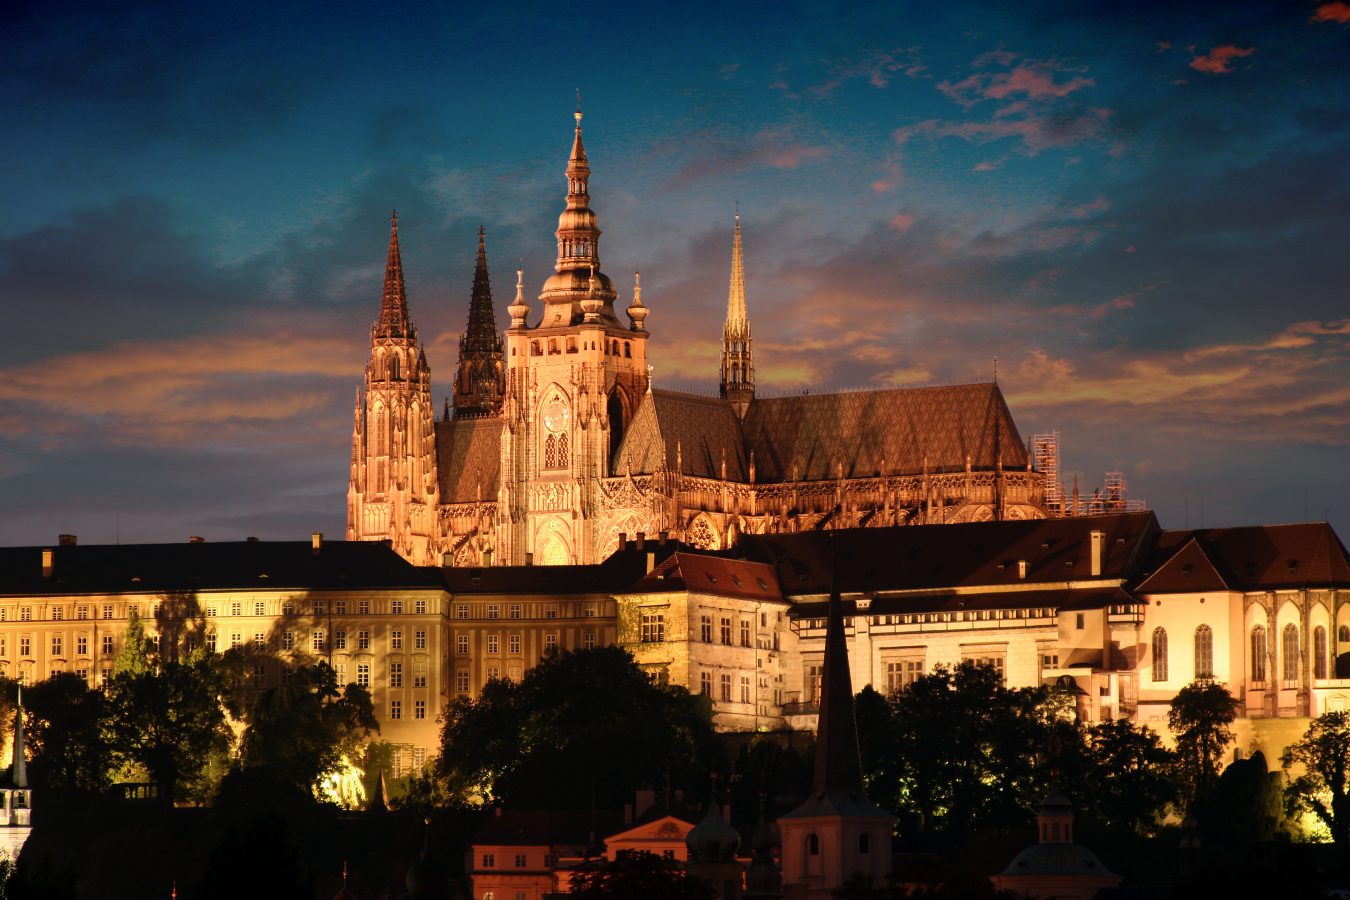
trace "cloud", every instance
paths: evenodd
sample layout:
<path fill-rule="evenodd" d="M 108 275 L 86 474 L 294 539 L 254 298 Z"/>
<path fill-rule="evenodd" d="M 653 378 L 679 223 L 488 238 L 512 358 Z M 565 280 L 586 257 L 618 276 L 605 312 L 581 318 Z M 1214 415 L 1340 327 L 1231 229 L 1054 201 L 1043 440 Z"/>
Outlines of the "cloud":
<path fill-rule="evenodd" d="M 1255 48 L 1242 48 L 1232 45 L 1221 45 L 1213 48 L 1206 54 L 1194 57 L 1190 62 L 1190 67 L 1195 70 L 1212 74 L 1227 74 L 1233 71 L 1231 64 L 1234 59 L 1246 57 L 1256 53 Z"/>
<path fill-rule="evenodd" d="M 1334 22 L 1344 24 L 1350 23 L 1350 4 L 1341 0 L 1319 4 L 1310 21 L 1321 22 Z"/>
<path fill-rule="evenodd" d="M 829 155 L 830 147 L 801 139 L 793 128 L 785 126 L 771 126 L 749 135 L 735 138 L 705 134 L 695 142 L 681 137 L 679 150 L 689 145 L 697 148 L 693 158 L 685 160 L 664 185 L 667 190 L 684 189 L 697 182 L 730 176 L 761 168 L 794 169 Z"/>
<path fill-rule="evenodd" d="M 978 144 L 1008 139 L 1015 139 L 1028 156 L 1034 156 L 1048 149 L 1074 146 L 1097 138 L 1104 132 L 1112 117 L 1109 109 L 1100 108 L 1062 114 L 1036 115 L 988 121 L 958 121 L 930 119 L 896 129 L 892 134 L 896 143 L 902 146 L 919 137 L 930 139 L 955 138 Z"/>

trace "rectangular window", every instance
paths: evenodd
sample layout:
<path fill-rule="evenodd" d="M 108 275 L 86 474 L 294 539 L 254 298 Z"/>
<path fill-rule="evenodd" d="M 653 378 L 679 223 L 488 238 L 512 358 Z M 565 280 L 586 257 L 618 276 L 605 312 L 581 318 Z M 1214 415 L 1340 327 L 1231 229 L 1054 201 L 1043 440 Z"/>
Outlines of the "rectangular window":
<path fill-rule="evenodd" d="M 554 632 L 547 632 L 544 637 L 544 644 L 545 650 L 556 648 L 558 643 L 558 635 Z"/>
<path fill-rule="evenodd" d="M 217 649 L 217 636 L 215 631 L 208 631 L 206 635 L 206 648 L 208 652 L 215 653 Z M 104 653 L 111 653 L 111 649 L 107 649 Z M 110 640 L 105 638 L 105 641 Z M 105 647 L 110 645 L 105 644 Z"/>
<path fill-rule="evenodd" d="M 487 619 L 494 620 L 500 618 L 499 605 L 497 604 L 488 604 L 487 609 Z"/>
<path fill-rule="evenodd" d="M 424 720 L 426 717 L 426 701 L 423 699 L 418 699 L 414 701 L 414 719 L 419 720 Z"/>
<path fill-rule="evenodd" d="M 345 629 L 340 629 L 334 632 L 334 645 L 336 650 L 347 650 L 347 638 L 348 634 Z"/>
<path fill-rule="evenodd" d="M 32 616 L 31 613 L 31 607 L 25 606 L 20 607 L 20 621 L 31 621 Z"/>
<path fill-rule="evenodd" d="M 348 615 L 348 601 L 340 599 L 335 601 L 335 614 L 340 615 Z"/>
<path fill-rule="evenodd" d="M 558 616 L 558 608 L 557 604 L 548 604 L 545 608 L 545 619 L 556 619 Z"/>
<path fill-rule="evenodd" d="M 287 616 L 295 614 L 295 603 L 294 599 L 288 598 L 282 601 L 282 614 Z"/>
<path fill-rule="evenodd" d="M 459 655 L 468 655 L 469 651 L 469 634 L 461 633 L 456 636 L 456 650 Z"/>
<path fill-rule="evenodd" d="M 282 649 L 288 651 L 293 650 L 295 646 L 295 632 L 289 630 L 282 633 Z"/>
<path fill-rule="evenodd" d="M 513 633 L 508 636 L 508 653 L 512 655 L 519 655 L 521 652 L 521 637 L 519 633 Z"/>
<path fill-rule="evenodd" d="M 924 668 L 924 661 L 922 657 L 886 661 L 886 688 L 888 694 L 895 694 L 912 684 L 922 676 Z"/>
<path fill-rule="evenodd" d="M 255 601 L 254 608 L 254 616 L 261 616 L 265 615 L 265 601 Z"/>
<path fill-rule="evenodd" d="M 719 685 L 720 691 L 719 696 L 721 701 L 730 702 L 732 698 L 732 680 L 730 674 L 724 673 L 720 675 Z"/>
<path fill-rule="evenodd" d="M 804 692 L 805 701 L 809 704 L 818 704 L 821 696 L 821 687 L 823 672 L 823 665 L 817 664 L 804 666 L 804 673 L 805 677 Z"/>
<path fill-rule="evenodd" d="M 105 620 L 111 620 L 113 617 L 113 606 L 110 604 L 106 604 L 102 606 L 102 618 Z"/>
<path fill-rule="evenodd" d="M 397 615 L 403 614 L 403 601 L 400 599 L 395 599 L 391 601 L 391 613 Z"/>
<path fill-rule="evenodd" d="M 311 634 L 312 648 L 313 652 L 322 652 L 325 648 L 325 632 L 321 629 L 317 629 Z"/>
<path fill-rule="evenodd" d="M 367 663 L 357 663 L 357 680 L 356 682 L 359 686 L 368 688 L 370 685 L 370 665 Z"/>
<path fill-rule="evenodd" d="M 100 684 L 105 687 L 110 683 L 113 672 L 112 668 L 105 666 L 100 669 Z"/>
<path fill-rule="evenodd" d="M 712 643 L 712 620 L 710 616 L 705 615 L 700 617 L 700 635 L 703 642 L 708 643 Z"/>
<path fill-rule="evenodd" d="M 486 869 L 495 867 L 495 854 L 491 853 L 482 853 L 482 862 L 481 867 Z"/>
<path fill-rule="evenodd" d="M 19 639 L 19 653 L 20 657 L 27 658 L 32 656 L 31 649 L 31 637 L 27 636 L 21 636 Z"/>
<path fill-rule="evenodd" d="M 740 702 L 748 705 L 751 701 L 751 688 L 750 677 L 743 674 L 740 678 Z"/>
<path fill-rule="evenodd" d="M 81 656 L 88 655 L 88 636 L 83 634 L 76 637 L 76 654 Z"/>
<path fill-rule="evenodd" d="M 77 613 L 76 618 L 79 620 L 87 620 L 89 617 L 89 610 L 88 606 L 80 605 L 82 606 L 77 606 Z M 0 611 L 0 621 L 3 621 L 3 611 Z"/>
<path fill-rule="evenodd" d="M 414 613 L 420 615 L 425 615 L 428 610 L 427 602 L 426 599 L 418 599 L 414 601 Z"/>
<path fill-rule="evenodd" d="M 588 618 L 592 618 L 596 616 L 596 605 L 593 603 L 586 603 L 583 612 L 583 617 Z"/>
<path fill-rule="evenodd" d="M 394 699 L 390 701 L 390 711 L 389 716 L 391 720 L 400 720 L 402 717 L 402 701 L 398 699 Z"/>
<path fill-rule="evenodd" d="M 401 688 L 403 685 L 403 664 L 400 662 L 391 662 L 389 665 L 389 686 L 392 688 Z"/>
<path fill-rule="evenodd" d="M 500 652 L 500 637 L 496 634 L 489 634 L 487 637 L 487 654 L 496 654 Z"/>
<path fill-rule="evenodd" d="M 205 615 L 208 617 L 215 617 L 217 614 L 217 608 L 213 605 L 207 605 L 205 609 Z"/>
<path fill-rule="evenodd" d="M 427 662 L 424 660 L 415 660 L 413 666 L 413 687 L 418 688 L 425 688 L 427 685 Z"/>
<path fill-rule="evenodd" d="M 582 645 L 584 649 L 593 649 L 596 645 L 596 634 L 593 632 L 586 632 L 583 634 Z"/>
<path fill-rule="evenodd" d="M 359 615 L 369 615 L 371 611 L 370 599 L 362 599 L 357 601 L 357 611 Z"/>
<path fill-rule="evenodd" d="M 314 614 L 318 615 L 322 615 L 326 614 L 326 601 L 322 599 L 316 599 L 313 604 Z"/>
<path fill-rule="evenodd" d="M 63 608 L 58 606 L 51 609 L 51 618 L 55 621 L 61 621 L 64 617 L 64 612 Z"/>
<path fill-rule="evenodd" d="M 461 668 L 456 671 L 456 691 L 465 695 L 469 691 L 470 675 L 468 668 Z"/>
<path fill-rule="evenodd" d="M 1083 630 L 1085 627 L 1085 614 L 1080 612 L 1075 614 L 1075 626 L 1077 630 Z"/>
<path fill-rule="evenodd" d="M 744 619 L 740 621 L 740 646 L 745 647 L 751 647 L 751 622 Z"/>
<path fill-rule="evenodd" d="M 252 667 L 250 678 L 252 687 L 259 688 L 263 686 L 265 678 L 265 666 L 262 664 L 257 664 Z"/>
<path fill-rule="evenodd" d="M 370 632 L 367 630 L 360 630 L 357 634 L 357 650 L 368 650 L 370 647 Z"/>
<path fill-rule="evenodd" d="M 231 603 L 231 615 L 238 616 L 242 614 L 242 604 L 238 602 Z"/>
<path fill-rule="evenodd" d="M 486 680 L 490 681 L 500 679 L 500 668 L 496 665 L 488 665 L 486 668 Z"/>
<path fill-rule="evenodd" d="M 4 635 L 0 635 L 0 657 L 7 657 L 8 655 L 7 639 Z"/>
<path fill-rule="evenodd" d="M 63 638 L 59 635 L 53 635 L 51 638 L 51 655 L 56 656 L 61 656 L 63 653 Z"/>
<path fill-rule="evenodd" d="M 266 636 L 264 632 L 255 632 L 253 638 L 253 645 L 256 650 L 264 650 L 266 643 Z"/>
<path fill-rule="evenodd" d="M 707 671 L 700 672 L 700 692 L 704 695 L 711 696 L 712 692 L 712 678 L 711 673 Z"/>
<path fill-rule="evenodd" d="M 517 603 L 508 605 L 508 618 L 517 620 L 521 618 L 521 605 Z"/>
<path fill-rule="evenodd" d="M 391 631 L 390 640 L 390 647 L 394 650 L 401 650 L 403 646 L 403 633 L 401 629 L 396 629 Z"/>
<path fill-rule="evenodd" d="M 722 645 L 732 645 L 732 634 L 731 621 L 729 617 L 722 617 L 720 620 L 720 638 Z"/>
<path fill-rule="evenodd" d="M 416 629 L 414 633 L 414 649 L 421 650 L 427 649 L 427 631 L 424 629 Z"/>
<path fill-rule="evenodd" d="M 644 613 L 641 617 L 641 641 L 645 643 L 656 643 L 664 641 L 664 613 Z"/>
<path fill-rule="evenodd" d="M 467 604 L 458 604 L 456 607 L 456 618 L 461 619 L 469 619 L 469 608 Z"/>
<path fill-rule="evenodd" d="M 977 665 L 992 667 L 996 672 L 1001 683 L 1006 684 L 1005 663 L 1005 655 L 998 653 L 980 653 L 964 656 L 962 660 Z"/>
<path fill-rule="evenodd" d="M 526 854 L 515 854 L 515 866 L 518 868 L 525 868 L 527 865 L 527 859 Z"/>

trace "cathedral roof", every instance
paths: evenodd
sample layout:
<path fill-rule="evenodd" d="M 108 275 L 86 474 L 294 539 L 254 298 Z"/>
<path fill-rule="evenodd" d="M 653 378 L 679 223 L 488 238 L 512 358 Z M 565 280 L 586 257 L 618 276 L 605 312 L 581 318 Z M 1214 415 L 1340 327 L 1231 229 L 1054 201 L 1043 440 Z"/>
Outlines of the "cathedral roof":
<path fill-rule="evenodd" d="M 651 473 L 660 468 L 663 457 L 667 468 L 697 477 L 720 478 L 722 456 L 725 449 L 728 480 L 749 482 L 749 456 L 754 453 L 757 483 L 831 480 L 842 470 L 844 477 L 875 477 L 884 469 L 887 474 L 953 471 L 994 468 L 1000 455 L 1005 469 L 1023 469 L 1027 463 L 1026 450 L 997 384 L 892 389 L 832 394 L 805 394 L 752 400 L 743 423 L 728 400 L 666 390 L 655 390 L 644 400 L 613 461 L 614 471 L 623 472 L 630 459 L 633 473 Z"/>
<path fill-rule="evenodd" d="M 484 416 L 452 419 L 435 423 L 436 447 L 440 497 L 440 503 L 460 503 L 480 501 L 495 502 L 497 498 L 500 472 L 502 418 Z"/>
<path fill-rule="evenodd" d="M 368 587 L 437 586 L 437 572 L 413 566 L 383 542 L 325 541 L 316 555 L 310 541 L 298 542 L 243 541 L 167 544 L 111 545 L 64 545 L 53 548 L 52 576 L 42 577 L 42 547 L 0 548 L 0 595 L 18 596 L 56 594 L 193 591 L 249 588 L 331 590 Z"/>
<path fill-rule="evenodd" d="M 1174 531 L 1165 532 L 1159 539 L 1154 571 L 1136 589 L 1144 593 L 1178 593 L 1211 590 L 1247 591 L 1320 587 L 1344 587 L 1350 585 L 1350 555 L 1329 523 L 1315 523 Z"/>
<path fill-rule="evenodd" d="M 1160 530 L 1151 511 L 1104 516 L 840 530 L 742 536 L 741 550 L 748 558 L 777 564 L 786 595 L 824 594 L 830 586 L 831 535 L 837 535 L 839 559 L 838 586 L 844 592 L 883 591 L 901 585 L 910 590 L 984 586 L 1009 586 L 1090 580 L 1091 531 L 1104 532 L 1100 580 L 1125 580 L 1138 573 Z M 1025 577 L 1018 563 L 1027 562 Z"/>

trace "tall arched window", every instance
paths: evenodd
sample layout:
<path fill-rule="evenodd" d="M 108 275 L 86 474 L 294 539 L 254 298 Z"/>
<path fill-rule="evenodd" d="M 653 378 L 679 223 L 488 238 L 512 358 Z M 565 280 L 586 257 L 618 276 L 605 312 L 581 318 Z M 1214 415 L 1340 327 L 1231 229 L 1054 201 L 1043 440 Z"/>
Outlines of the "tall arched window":
<path fill-rule="evenodd" d="M 1283 679 L 1287 686 L 1293 686 L 1297 684 L 1299 673 L 1299 630 L 1297 625 L 1290 623 L 1284 627 L 1282 634 L 1282 669 Z"/>
<path fill-rule="evenodd" d="M 1152 634 L 1152 681 L 1157 682 L 1164 682 L 1168 680 L 1168 643 L 1167 634 L 1164 628 L 1156 627 Z"/>
<path fill-rule="evenodd" d="M 557 459 L 557 444 L 556 437 L 550 434 L 546 438 L 544 448 L 544 468 L 549 469 L 557 468 L 556 457 Z"/>
<path fill-rule="evenodd" d="M 1319 679 L 1324 679 L 1328 677 L 1327 648 L 1327 633 L 1325 627 L 1319 626 L 1314 629 L 1313 647 L 1314 651 L 1314 678 Z"/>
<path fill-rule="evenodd" d="M 1207 625 L 1201 625 L 1196 629 L 1194 639 L 1195 679 L 1205 679 L 1214 677 L 1213 662 L 1213 636 L 1212 629 Z"/>
<path fill-rule="evenodd" d="M 558 436 L 558 445 L 557 468 L 566 468 L 569 463 L 569 458 L 568 435 L 564 432 Z"/>
<path fill-rule="evenodd" d="M 399 380 L 399 358 L 396 354 L 389 357 L 389 377 L 391 381 L 395 381 Z"/>
<path fill-rule="evenodd" d="M 1266 629 L 1259 625 L 1253 628 L 1251 634 L 1251 679 L 1253 683 L 1265 683 L 1267 676 L 1267 658 L 1268 654 Z"/>
<path fill-rule="evenodd" d="M 1338 643 L 1350 643 L 1350 625 L 1341 625 L 1338 629 Z"/>

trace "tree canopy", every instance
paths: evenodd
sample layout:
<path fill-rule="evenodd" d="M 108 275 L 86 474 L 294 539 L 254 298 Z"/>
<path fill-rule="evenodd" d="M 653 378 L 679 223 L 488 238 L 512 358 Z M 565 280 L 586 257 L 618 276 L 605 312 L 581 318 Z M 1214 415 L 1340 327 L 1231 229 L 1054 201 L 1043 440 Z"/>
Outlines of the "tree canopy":
<path fill-rule="evenodd" d="M 583 650 L 551 652 L 517 684 L 502 679 L 489 682 L 476 700 L 458 699 L 446 707 L 439 765 L 454 795 L 471 800 L 517 799 L 535 805 L 551 802 L 563 805 L 621 804 L 639 787 L 667 783 L 704 785 L 702 774 L 715 756 L 710 704 L 682 688 L 655 685 L 625 651 L 615 646 Z"/>
<path fill-rule="evenodd" d="M 623 850 L 617 852 L 615 860 L 591 859 L 582 865 L 572 879 L 568 896 L 586 900 L 714 900 L 718 894 L 705 882 L 649 852 Z"/>
<path fill-rule="evenodd" d="M 1197 681 L 1183 687 L 1173 699 L 1168 716 L 1168 724 L 1175 737 L 1181 778 L 1188 799 L 1193 801 L 1212 788 L 1220 772 L 1223 754 L 1234 738 L 1231 726 L 1236 716 L 1237 703 L 1224 686 L 1212 681 Z"/>
<path fill-rule="evenodd" d="M 1332 711 L 1313 719 L 1303 737 L 1285 750 L 1281 761 L 1285 770 L 1299 764 L 1304 767 L 1304 773 L 1292 779 L 1286 788 L 1287 803 L 1292 811 L 1307 811 L 1313 813 L 1327 828 L 1336 844 L 1343 849 L 1350 849 L 1350 712 Z"/>

